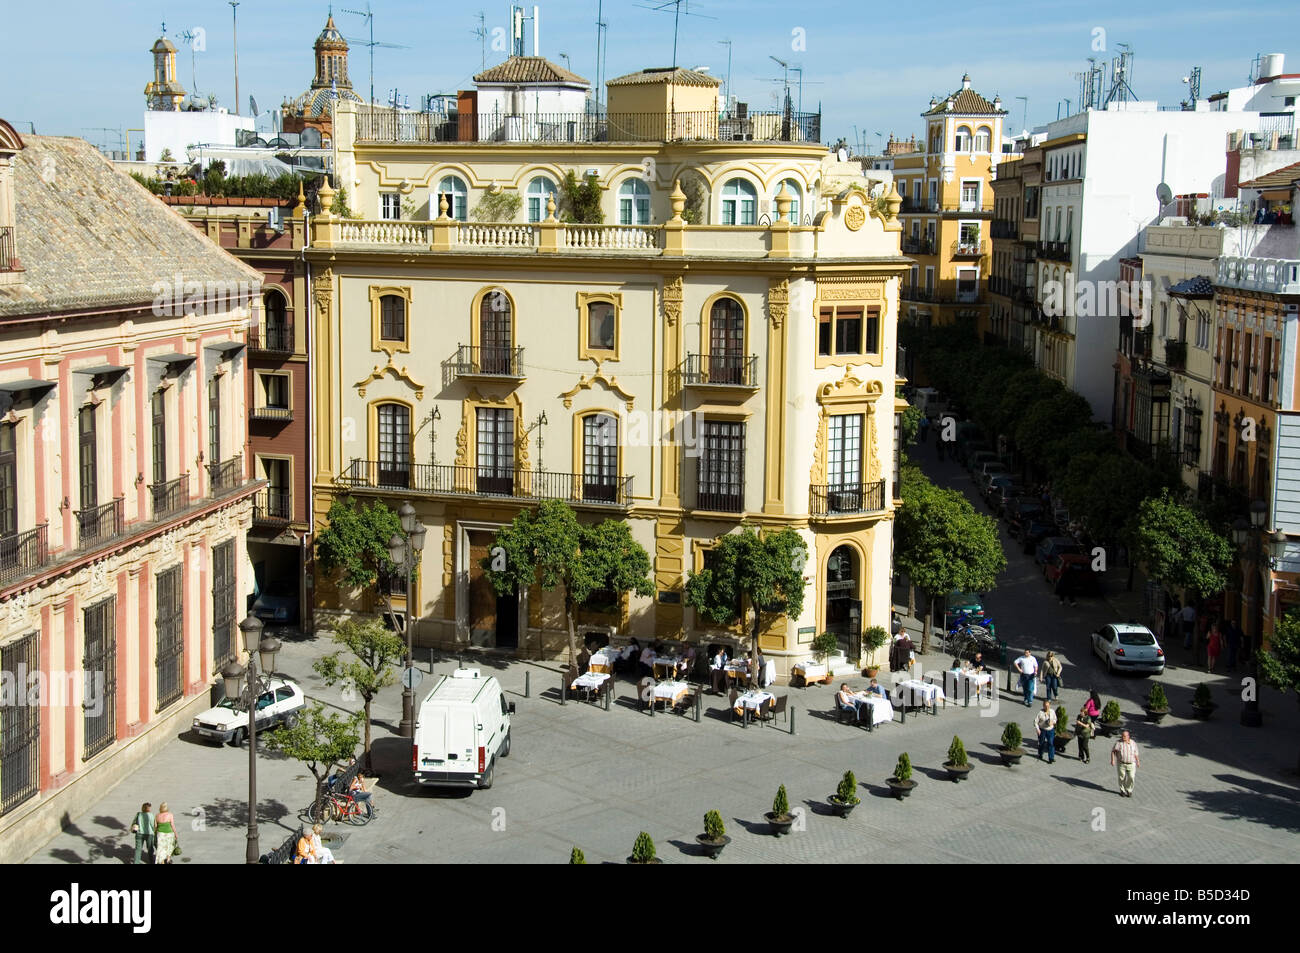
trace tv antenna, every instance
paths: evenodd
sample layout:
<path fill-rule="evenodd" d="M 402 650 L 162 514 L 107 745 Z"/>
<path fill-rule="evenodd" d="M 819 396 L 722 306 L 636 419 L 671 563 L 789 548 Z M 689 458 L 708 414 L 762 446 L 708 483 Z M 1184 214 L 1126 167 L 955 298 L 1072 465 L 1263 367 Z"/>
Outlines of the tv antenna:
<path fill-rule="evenodd" d="M 657 6 L 648 6 L 640 4 L 634 4 L 644 9 L 655 11 L 665 11 L 671 6 L 674 11 L 674 31 L 672 69 L 677 69 L 677 52 L 680 17 L 684 15 L 689 16 L 695 16 L 704 19 L 716 20 L 716 17 L 710 16 L 689 11 L 689 0 L 666 0 Z"/>
<path fill-rule="evenodd" d="M 732 49 L 734 43 L 730 38 L 717 41 L 720 45 L 726 45 L 728 49 L 727 74 L 724 98 L 724 102 L 729 102 L 732 94 L 731 79 Z"/>
<path fill-rule="evenodd" d="M 199 90 L 197 85 L 196 72 L 196 41 L 202 35 L 190 30 L 186 30 L 176 36 L 190 46 L 191 50 L 191 65 L 192 69 L 191 84 L 192 91 L 197 97 Z"/>
<path fill-rule="evenodd" d="M 1134 52 L 1128 43 L 1116 43 L 1121 52 L 1112 61 L 1112 76 L 1110 89 L 1105 101 L 1108 104 L 1115 101 L 1124 102 L 1138 98 L 1131 88 L 1130 81 Z"/>
<path fill-rule="evenodd" d="M 480 39 L 481 51 L 481 70 L 486 70 L 486 38 L 488 34 L 485 24 L 485 13 L 481 10 L 477 16 L 480 25 L 470 32 Z"/>
<path fill-rule="evenodd" d="M 607 44 L 607 31 L 608 25 L 603 19 L 603 0 L 598 0 L 598 8 L 596 25 L 597 29 L 596 68 L 596 104 L 598 113 L 599 111 L 603 86 L 602 80 L 604 67 L 605 48 Z"/>
<path fill-rule="evenodd" d="M 1024 103 L 1022 114 L 1022 130 L 1027 131 L 1027 107 L 1029 99 L 1027 96 L 1016 96 L 1015 99 Z"/>
<path fill-rule="evenodd" d="M 1195 105 L 1200 97 L 1201 81 L 1201 67 L 1194 66 L 1188 76 L 1184 76 L 1181 81 L 1189 86 L 1190 105 L 1193 111 L 1195 109 Z"/>
<path fill-rule="evenodd" d="M 361 40 L 347 37 L 348 42 L 369 47 L 369 101 L 372 109 L 375 101 L 373 81 L 374 77 L 374 51 L 375 47 L 398 49 L 405 49 L 410 48 L 403 45 L 374 41 L 373 19 L 374 15 L 367 0 L 365 11 L 346 9 L 343 12 L 363 17 L 367 20 L 369 40 Z"/>

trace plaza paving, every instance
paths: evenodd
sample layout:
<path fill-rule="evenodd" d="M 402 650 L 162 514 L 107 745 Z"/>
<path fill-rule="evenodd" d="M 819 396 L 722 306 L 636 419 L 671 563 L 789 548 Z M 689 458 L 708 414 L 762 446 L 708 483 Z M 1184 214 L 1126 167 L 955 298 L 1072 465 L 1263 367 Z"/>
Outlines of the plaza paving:
<path fill-rule="evenodd" d="M 1174 645 L 1164 679 L 1173 711 L 1160 726 L 1146 724 L 1140 705 L 1149 679 L 1107 675 L 1087 650 L 1087 634 L 1103 621 L 1140 616 L 1130 593 L 1112 581 L 1108 598 L 1059 607 L 1030 558 L 1008 545 L 1009 568 L 987 605 L 1013 649 L 1055 650 L 1065 658 L 1063 702 L 1077 712 L 1090 686 L 1118 701 L 1143 751 L 1134 799 L 1120 799 L 1105 739 L 1094 739 L 1092 764 L 1079 763 L 1074 747 L 1051 767 L 1028 754 L 1018 768 L 1001 767 L 995 750 L 1003 725 L 1014 718 L 1032 746 L 1032 714 L 1007 687 L 1004 671 L 996 708 L 947 708 L 868 731 L 833 721 L 830 688 L 788 689 L 796 728 L 731 725 L 724 699 L 707 695 L 703 719 L 636 711 L 632 683 L 620 682 L 620 699 L 608 710 L 574 702 L 560 706 L 555 665 L 467 658 L 499 678 L 518 706 L 512 755 L 499 763 L 494 789 L 466 794 L 419 790 L 410 782 L 410 743 L 395 736 L 401 688 L 389 688 L 375 706 L 376 801 L 381 815 L 367 827 L 328 826 L 343 837 L 335 853 L 347 863 L 565 862 L 573 844 L 583 848 L 588 862 L 624 862 L 639 831 L 648 831 L 666 862 L 710 863 L 694 849 L 705 810 L 719 809 L 733 840 L 718 862 L 946 862 L 1215 863 L 1294 862 L 1300 854 L 1300 786 L 1295 771 L 1300 735 L 1300 712 L 1294 698 L 1263 690 L 1264 728 L 1239 726 L 1238 683 L 1225 673 L 1208 678 Z M 179 820 L 185 863 L 238 863 L 244 856 L 247 751 L 203 745 L 181 735 L 38 852 L 31 863 L 129 862 L 134 840 L 126 830 L 141 801 L 168 801 Z M 299 814 L 313 796 L 313 781 L 304 767 L 262 752 L 258 773 L 261 846 L 266 851 L 300 823 Z M 324 637 L 288 640 L 279 667 L 323 703 L 352 708 L 311 674 L 311 659 L 330 649 Z M 770 837 L 762 817 L 781 782 L 804 813 L 804 829 L 781 839 Z M 826 801 L 846 768 L 858 775 L 862 803 L 847 820 L 831 816 Z M 919 786 L 905 802 L 890 798 L 884 782 L 902 751 L 909 752 Z M 954 785 L 940 767 L 954 733 L 962 736 L 975 768 L 968 780 Z M 1221 706 L 1207 724 L 1191 719 L 1191 687 L 1205 680 Z M 971 483 L 955 465 L 926 463 L 936 480 L 968 491 Z M 457 660 L 440 657 L 422 668 L 449 673 Z M 933 654 L 919 660 L 942 668 L 947 658 Z M 531 675 L 531 697 L 523 698 L 525 675 Z"/>

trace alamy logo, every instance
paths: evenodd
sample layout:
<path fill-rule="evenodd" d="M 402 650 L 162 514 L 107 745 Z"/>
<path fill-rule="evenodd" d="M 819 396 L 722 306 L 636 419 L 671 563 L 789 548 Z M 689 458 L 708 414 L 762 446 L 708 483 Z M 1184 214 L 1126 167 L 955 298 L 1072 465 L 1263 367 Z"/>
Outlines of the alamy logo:
<path fill-rule="evenodd" d="M 56 890 L 51 895 L 50 923 L 60 925 L 130 925 L 134 933 L 149 933 L 151 928 L 151 891 L 146 889 L 120 890 L 81 890 L 78 883 L 73 882 L 68 890 Z"/>
<path fill-rule="evenodd" d="M 155 316 L 216 315 L 247 307 L 261 296 L 261 285 L 260 281 L 186 280 L 179 274 L 174 275 L 172 281 L 160 280 L 152 285 L 153 299 L 152 312 Z"/>
<path fill-rule="evenodd" d="M 105 697 L 105 673 L 101 671 L 56 671 L 49 673 L 40 670 L 28 671 L 26 664 L 20 662 L 13 671 L 0 670 L 0 714 L 6 709 L 21 707 L 49 707 L 60 708 L 79 704 L 90 718 L 103 714 Z"/>

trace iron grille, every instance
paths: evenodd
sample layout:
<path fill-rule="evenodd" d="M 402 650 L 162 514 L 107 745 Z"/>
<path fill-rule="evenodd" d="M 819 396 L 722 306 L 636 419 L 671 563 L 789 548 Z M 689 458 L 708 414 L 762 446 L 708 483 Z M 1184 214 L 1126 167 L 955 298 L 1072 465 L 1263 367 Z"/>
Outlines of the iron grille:
<path fill-rule="evenodd" d="M 183 696 L 183 670 L 184 654 L 182 588 L 181 567 L 177 566 L 158 574 L 156 578 L 156 632 L 157 636 L 156 665 L 158 700 L 157 710 L 161 710 Z"/>
<path fill-rule="evenodd" d="M 232 650 L 232 636 L 235 623 L 235 581 L 233 541 L 229 540 L 215 546 L 213 550 L 213 656 L 216 669 L 235 656 Z"/>
<path fill-rule="evenodd" d="M 116 639 L 115 626 L 115 598 L 111 597 L 84 610 L 85 644 L 83 666 L 84 691 L 82 705 L 84 717 L 84 760 L 88 760 L 115 742 Z"/>
<path fill-rule="evenodd" d="M 0 707 L 0 815 L 38 794 L 39 705 L 16 704 Z M 37 633 L 32 633 L 0 649 L 0 670 L 22 687 L 25 701 L 27 675 L 39 671 L 37 653 Z"/>

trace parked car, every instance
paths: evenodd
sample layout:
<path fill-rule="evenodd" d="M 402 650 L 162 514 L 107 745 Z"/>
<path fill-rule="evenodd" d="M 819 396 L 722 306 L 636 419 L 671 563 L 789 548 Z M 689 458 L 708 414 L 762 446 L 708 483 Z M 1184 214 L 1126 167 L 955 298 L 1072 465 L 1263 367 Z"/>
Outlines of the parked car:
<path fill-rule="evenodd" d="M 946 596 L 943 627 L 946 632 L 954 618 L 962 613 L 973 618 L 981 618 L 985 615 L 981 594 L 955 591 Z"/>
<path fill-rule="evenodd" d="M 1093 651 L 1105 662 L 1108 672 L 1135 671 L 1158 675 L 1165 672 L 1165 655 L 1153 633 L 1146 626 L 1130 623 L 1114 623 L 1105 625 L 1092 634 Z"/>
<path fill-rule="evenodd" d="M 987 463 L 999 463 L 998 457 L 992 450 L 981 450 L 971 451 L 963 461 L 965 466 L 972 475 L 972 479 L 976 475 L 981 467 Z"/>
<path fill-rule="evenodd" d="M 1091 560 L 1086 554 L 1060 553 L 1045 564 L 1044 575 L 1048 583 L 1056 587 L 1063 574 L 1065 578 L 1060 594 L 1071 596 L 1080 594 L 1091 595 L 1100 595 L 1101 579 L 1091 568 Z"/>
<path fill-rule="evenodd" d="M 292 727 L 306 703 L 306 698 L 300 687 L 288 679 L 274 678 L 269 681 L 267 689 L 259 696 L 255 711 L 255 724 L 258 732 L 281 725 Z M 242 744 L 247 735 L 248 710 L 238 699 L 226 698 L 216 706 L 196 716 L 192 724 L 192 730 L 203 739 L 220 743 Z"/>
<path fill-rule="evenodd" d="M 1029 522 L 1038 521 L 1042 510 L 1041 503 L 1035 498 L 1027 496 L 1019 496 L 1005 501 L 1001 507 L 1000 514 L 1007 522 L 1008 531 L 1013 538 L 1020 539 Z"/>
<path fill-rule="evenodd" d="M 483 677 L 478 669 L 461 669 L 441 677 L 420 705 L 413 737 L 412 765 L 415 783 L 425 785 L 487 789 L 493 785 L 496 760 L 509 756 L 511 748 L 511 718 L 515 710 L 514 702 L 507 702 L 498 680 L 491 676 Z"/>
<path fill-rule="evenodd" d="M 1040 566 L 1044 566 L 1054 557 L 1063 553 L 1074 553 L 1079 554 L 1083 552 L 1082 548 L 1072 537 L 1050 536 L 1045 538 L 1039 543 L 1035 552 L 1035 560 Z"/>
<path fill-rule="evenodd" d="M 999 511 L 1002 499 L 1011 499 L 1023 494 L 1023 487 L 1009 474 L 993 475 L 985 481 L 982 488 L 982 495 L 986 503 L 995 513 Z"/>
<path fill-rule="evenodd" d="M 1023 553 L 1028 554 L 1033 554 L 1038 546 L 1043 540 L 1052 536 L 1057 532 L 1055 525 L 1036 519 L 1032 519 L 1024 524 L 1019 537 L 1023 545 Z"/>
<path fill-rule="evenodd" d="M 978 491 L 983 495 L 988 487 L 991 480 L 996 477 L 1003 476 L 1011 477 L 1010 473 L 1002 463 L 987 463 L 973 476 Z"/>
<path fill-rule="evenodd" d="M 294 625 L 298 620 L 298 594 L 296 584 L 283 581 L 273 581 L 256 594 L 251 610 L 262 622 L 277 625 Z"/>

